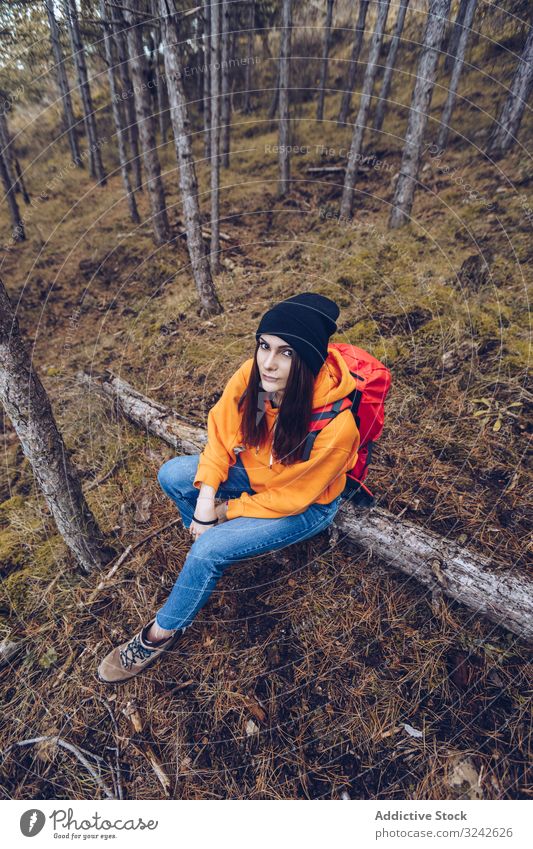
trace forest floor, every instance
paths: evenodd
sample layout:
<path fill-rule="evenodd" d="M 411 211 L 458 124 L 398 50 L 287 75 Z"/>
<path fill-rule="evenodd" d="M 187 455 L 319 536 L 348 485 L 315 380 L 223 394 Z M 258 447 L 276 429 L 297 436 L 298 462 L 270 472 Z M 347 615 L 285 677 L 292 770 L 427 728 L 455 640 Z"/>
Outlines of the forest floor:
<path fill-rule="evenodd" d="M 533 254 L 525 203 L 531 204 L 532 161 L 520 145 L 502 161 L 489 164 L 483 155 L 480 123 L 496 110 L 496 100 L 482 73 L 470 70 L 460 129 L 440 159 L 427 144 L 412 226 L 389 232 L 386 227 L 394 175 L 398 172 L 408 88 L 399 92 L 382 136 L 368 134 L 367 154 L 375 156 L 358 177 L 354 220 L 336 221 L 342 178 L 308 174 L 308 167 L 342 164 L 351 129 L 336 126 L 338 97 L 327 99 L 327 122 L 316 124 L 313 101 L 300 103 L 294 124 L 293 189 L 283 201 L 277 200 L 277 128 L 260 113 L 233 116 L 231 167 L 222 171 L 222 270 L 214 282 L 225 311 L 212 319 L 201 319 L 182 231 L 175 155 L 171 142 L 160 148 L 174 243 L 154 248 L 149 223 L 130 227 L 117 172 L 106 188 L 96 188 L 85 173 L 65 172 L 60 185 L 29 213 L 27 242 L 6 253 L 1 268 L 38 370 L 96 516 L 121 547 L 136 542 L 176 518 L 176 509 L 157 486 L 156 471 L 172 450 L 114 415 L 109 403 L 79 386 L 75 374 L 109 369 L 203 427 L 228 378 L 252 351 L 257 320 L 277 300 L 310 289 L 329 295 L 341 305 L 339 332 L 332 339 L 366 347 L 390 366 L 393 377 L 384 435 L 378 444 L 369 481 L 384 508 L 490 556 L 496 569 L 525 572 L 528 550 L 526 457 L 530 442 L 531 387 L 527 385 L 529 313 L 525 269 Z M 171 589 L 191 542 L 181 523 L 162 531 L 134 551 L 104 590 L 95 591 L 101 576 L 80 577 L 37 491 L 13 429 L 5 419 L 0 474 L 0 636 L 23 641 L 23 651 L 0 674 L 5 715 L 1 748 L 30 737 L 57 736 L 102 758 L 101 777 L 111 786 L 111 764 L 128 798 L 281 798 L 528 798 L 526 766 L 531 759 L 528 647 L 516 637 L 449 599 L 435 612 L 428 591 L 344 541 L 332 546 L 327 532 L 283 552 L 249 560 L 230 570 L 168 660 L 112 693 L 94 679 L 98 659 L 147 620 Z M 0 766 L 6 798 L 97 798 L 102 792 L 94 778 L 63 749 L 43 743 L 9 750 Z M 46 149 L 50 127 L 37 123 L 23 160 L 36 156 L 27 180 L 33 197 L 66 162 Z M 202 206 L 208 224 L 209 179 L 200 132 L 195 140 Z M 145 726 L 133 742 L 125 708 L 136 703 Z M 430 115 L 438 117 L 445 92 L 437 89 Z M 168 783 L 146 755 L 150 744 Z M 143 221 L 148 219 L 147 196 L 139 199 Z M 522 126 L 521 139 L 531 134 L 531 117 Z"/>

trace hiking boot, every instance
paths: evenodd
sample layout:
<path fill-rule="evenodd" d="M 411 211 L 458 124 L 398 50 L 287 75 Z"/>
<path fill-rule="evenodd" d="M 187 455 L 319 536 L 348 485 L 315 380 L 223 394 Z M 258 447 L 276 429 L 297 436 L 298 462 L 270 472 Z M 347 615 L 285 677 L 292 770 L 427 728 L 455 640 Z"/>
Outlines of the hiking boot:
<path fill-rule="evenodd" d="M 97 678 L 105 684 L 115 684 L 122 683 L 136 676 L 171 648 L 178 636 L 184 632 L 188 626 L 178 629 L 167 638 L 157 642 L 148 641 L 147 635 L 155 619 L 153 619 L 134 636 L 122 644 L 113 649 L 101 662 L 97 671 Z"/>

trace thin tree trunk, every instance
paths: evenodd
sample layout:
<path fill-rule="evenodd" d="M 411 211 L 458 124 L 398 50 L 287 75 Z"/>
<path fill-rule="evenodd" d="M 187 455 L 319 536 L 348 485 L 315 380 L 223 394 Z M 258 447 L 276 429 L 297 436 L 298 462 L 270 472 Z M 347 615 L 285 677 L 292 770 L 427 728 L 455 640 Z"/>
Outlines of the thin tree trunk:
<path fill-rule="evenodd" d="M 533 642 L 533 584 L 527 576 L 494 569 L 489 558 L 404 519 L 400 519 L 382 508 L 362 509 L 353 508 L 347 499 L 334 520 L 331 531 L 357 546 L 361 546 L 394 569 L 414 578 L 430 591 L 437 602 L 441 594 L 451 598 L 528 642 Z M 166 442 L 179 454 L 199 454 L 208 442 L 206 431 L 190 424 L 171 409 L 143 395 L 122 379 L 109 374 L 102 378 L 79 372 L 76 379 L 90 391 L 100 390 L 116 404 L 120 412 L 131 422 Z"/>
<path fill-rule="evenodd" d="M 268 114 L 268 119 L 273 120 L 275 116 L 278 109 L 279 101 L 280 79 L 280 74 L 279 61 L 278 63 L 275 86 L 273 92 Z"/>
<path fill-rule="evenodd" d="M 334 0 L 327 0 L 326 16 L 324 32 L 323 51 L 317 108 L 317 120 L 322 121 L 324 112 L 325 89 L 327 80 L 328 60 L 331 42 L 331 32 L 333 13 Z"/>
<path fill-rule="evenodd" d="M 242 110 L 244 114 L 249 114 L 252 110 L 251 98 L 252 78 L 252 64 L 254 45 L 255 11 L 255 0 L 248 0 L 248 22 L 247 45 L 247 61 L 245 67 L 245 79 L 244 83 L 245 87 L 243 105 Z"/>
<path fill-rule="evenodd" d="M 204 111 L 203 115 L 204 121 L 204 157 L 208 161 L 211 151 L 211 141 L 210 137 L 211 127 L 211 111 L 212 107 L 211 100 L 211 75 L 210 71 L 211 55 L 211 5 L 210 0 L 205 0 L 203 7 L 204 30 L 203 35 L 204 71 L 203 81 L 204 81 L 203 95 Z"/>
<path fill-rule="evenodd" d="M 161 141 L 162 145 L 167 143 L 167 137 L 170 124 L 170 119 L 168 107 L 168 99 L 164 75 L 161 73 L 160 60 L 160 49 L 161 39 L 160 28 L 158 25 L 155 29 L 154 71 L 156 87 L 156 97 Z M 158 18 L 157 0 L 152 0 L 151 5 L 151 9 L 154 19 Z"/>
<path fill-rule="evenodd" d="M 494 159 L 504 155 L 515 144 L 526 104 L 533 84 L 533 25 L 529 29 L 525 45 L 514 75 L 510 90 L 489 140 L 486 153 Z"/>
<path fill-rule="evenodd" d="M 146 60 L 142 35 L 142 26 L 136 13 L 142 9 L 141 0 L 129 0 L 129 11 L 125 12 L 126 20 L 128 24 L 127 35 L 129 51 L 129 63 L 132 77 L 137 120 L 147 180 L 147 187 L 150 203 L 155 244 L 162 245 L 170 239 L 170 232 L 160 165 L 157 149 L 153 116 L 151 108 L 151 98 L 146 85 Z"/>
<path fill-rule="evenodd" d="M 143 192 L 141 157 L 139 138 L 139 131 L 137 121 L 132 82 L 129 73 L 129 67 L 125 32 L 127 26 L 120 9 L 115 7 L 113 1 L 111 6 L 113 31 L 118 57 L 118 68 L 121 85 L 121 98 L 126 110 L 128 135 L 131 154 L 130 164 L 133 171 L 134 192 Z"/>
<path fill-rule="evenodd" d="M 342 125 L 346 124 L 350 107 L 351 97 L 354 90 L 358 69 L 358 61 L 362 46 L 367 12 L 369 4 L 369 0 L 360 0 L 359 7 L 358 17 L 354 33 L 354 38 L 348 72 L 346 86 L 343 92 L 338 119 L 338 124 Z"/>
<path fill-rule="evenodd" d="M 448 90 L 448 94 L 441 118 L 441 125 L 438 137 L 437 144 L 440 149 L 444 148 L 447 142 L 451 118 L 455 101 L 459 81 L 465 58 L 466 46 L 471 29 L 476 8 L 477 0 L 466 0 L 464 17 L 459 39 L 455 52 L 456 57 L 451 76 Z"/>
<path fill-rule="evenodd" d="M 390 0 L 378 0 L 378 6 L 377 17 L 369 51 L 368 61 L 365 74 L 358 113 L 353 132 L 351 146 L 348 158 L 340 209 L 341 216 L 347 218 L 351 216 L 353 201 L 353 191 L 363 146 L 364 132 L 366 128 L 370 109 L 372 93 L 377 73 L 380 53 L 389 8 Z"/>
<path fill-rule="evenodd" d="M 70 36 L 72 49 L 78 76 L 78 83 L 84 108 L 85 124 L 89 146 L 90 175 L 103 187 L 106 183 L 106 176 L 101 157 L 100 145 L 91 94 L 83 44 L 80 31 L 76 4 L 76 0 L 64 0 L 64 8 Z"/>
<path fill-rule="evenodd" d="M 26 238 L 23 220 L 20 214 L 16 198 L 11 174 L 10 174 L 4 153 L 0 150 L 0 179 L 4 187 L 6 201 L 8 205 L 12 226 L 12 237 L 15 242 L 24 241 Z"/>
<path fill-rule="evenodd" d="M 430 0 L 429 9 L 423 39 L 422 49 L 418 62 L 416 79 L 411 102 L 405 143 L 399 175 L 396 185 L 392 209 L 389 220 L 389 228 L 399 228 L 409 220 L 414 198 L 423 142 L 424 133 L 427 123 L 430 104 L 436 76 L 436 71 L 451 0 Z"/>
<path fill-rule="evenodd" d="M 19 162 L 15 152 L 8 126 L 7 119 L 5 112 L 0 110 L 0 145 L 5 158 L 5 163 L 8 171 L 10 182 L 16 192 L 22 193 L 25 204 L 29 205 L 31 201 L 24 182 Z"/>
<path fill-rule="evenodd" d="M 280 57 L 279 62 L 280 81 L 279 88 L 279 157 L 280 175 L 278 196 L 282 197 L 289 191 L 290 177 L 290 159 L 289 146 L 290 128 L 289 105 L 290 69 L 291 35 L 292 21 L 292 0 L 282 0 L 282 11 Z"/>
<path fill-rule="evenodd" d="M 123 120 L 123 114 L 120 108 L 120 96 L 117 90 L 115 75 L 115 63 L 113 53 L 113 43 L 109 21 L 107 4 L 106 0 L 100 0 L 100 14 L 103 25 L 102 29 L 110 90 L 113 116 L 116 129 L 120 168 L 131 219 L 135 223 L 140 223 L 140 218 L 137 207 L 135 196 L 132 190 L 128 171 L 127 162 L 126 140 L 127 136 Z"/>
<path fill-rule="evenodd" d="M 231 112 L 231 102 L 229 82 L 229 71 L 228 62 L 230 54 L 230 48 L 229 44 L 230 38 L 230 11 L 229 0 L 222 0 L 221 35 L 221 141 L 220 145 L 221 151 L 221 165 L 225 168 L 229 168 L 230 164 L 230 134 Z"/>
<path fill-rule="evenodd" d="M 179 177 L 188 248 L 192 271 L 201 306 L 201 313 L 207 316 L 219 314 L 223 311 L 213 284 L 207 253 L 201 230 L 201 220 L 198 196 L 198 185 L 191 142 L 190 124 L 181 75 L 180 64 L 175 45 L 179 43 L 179 35 L 176 22 L 174 0 L 159 0 L 159 9 L 161 17 L 161 35 L 167 85 L 170 100 L 172 124 L 177 158 L 179 165 Z"/>
<path fill-rule="evenodd" d="M 380 93 L 380 98 L 376 110 L 374 125 L 374 131 L 380 132 L 383 124 L 385 112 L 388 104 L 388 100 L 397 53 L 401 42 L 401 38 L 407 10 L 409 4 L 409 0 L 400 0 L 400 4 L 390 45 Z"/>
<path fill-rule="evenodd" d="M 46 391 L 34 369 L 20 334 L 19 326 L 4 285 L 0 279 L 0 399 L 18 435 L 25 455 L 29 461 L 38 484 L 46 499 L 60 533 L 83 571 L 88 574 L 93 568 L 105 565 L 115 552 L 105 544 L 105 539 L 83 495 L 79 479 L 57 427 Z"/>
<path fill-rule="evenodd" d="M 445 56 L 444 65 L 444 69 L 447 74 L 450 71 L 454 63 L 460 38 L 462 33 L 469 0 L 460 0 L 458 11 L 454 23 L 452 25 Z"/>
<path fill-rule="evenodd" d="M 220 269 L 219 203 L 220 169 L 220 5 L 219 0 L 211 0 L 211 60 L 210 64 L 211 78 L 211 147 L 210 154 L 211 196 L 211 232 L 210 263 L 212 275 L 217 275 Z"/>
<path fill-rule="evenodd" d="M 67 75 L 64 63 L 59 30 L 55 16 L 54 0 L 45 0 L 50 30 L 51 45 L 54 57 L 56 75 L 63 108 L 64 128 L 68 138 L 72 161 L 80 168 L 84 167 L 81 159 L 75 120 Z"/>

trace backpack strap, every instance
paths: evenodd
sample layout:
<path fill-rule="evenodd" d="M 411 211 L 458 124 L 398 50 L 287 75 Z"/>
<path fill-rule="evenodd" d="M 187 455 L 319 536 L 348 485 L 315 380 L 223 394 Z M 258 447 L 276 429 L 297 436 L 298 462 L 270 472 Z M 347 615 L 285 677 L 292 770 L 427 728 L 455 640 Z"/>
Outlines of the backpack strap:
<path fill-rule="evenodd" d="M 312 414 L 310 428 L 306 438 L 304 450 L 301 461 L 307 461 L 313 448 L 314 442 L 320 431 L 333 419 L 341 412 L 350 407 L 355 418 L 357 425 L 359 429 L 359 420 L 357 414 L 362 395 L 360 390 L 354 389 L 349 395 L 323 407 L 318 409 Z"/>

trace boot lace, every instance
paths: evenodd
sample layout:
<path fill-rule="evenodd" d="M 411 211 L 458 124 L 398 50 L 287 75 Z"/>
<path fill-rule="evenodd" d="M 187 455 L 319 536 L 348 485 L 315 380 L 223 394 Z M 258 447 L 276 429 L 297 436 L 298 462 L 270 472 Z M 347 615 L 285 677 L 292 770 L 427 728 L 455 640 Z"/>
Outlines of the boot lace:
<path fill-rule="evenodd" d="M 153 655 L 153 650 L 144 647 L 141 643 L 137 634 L 130 642 L 126 648 L 120 651 L 120 660 L 125 669 L 130 669 L 137 660 L 142 661 Z"/>

